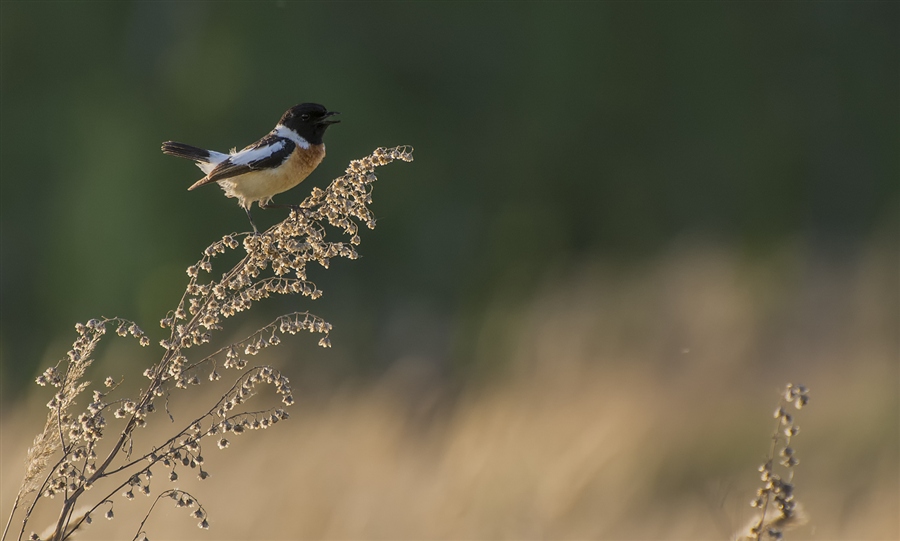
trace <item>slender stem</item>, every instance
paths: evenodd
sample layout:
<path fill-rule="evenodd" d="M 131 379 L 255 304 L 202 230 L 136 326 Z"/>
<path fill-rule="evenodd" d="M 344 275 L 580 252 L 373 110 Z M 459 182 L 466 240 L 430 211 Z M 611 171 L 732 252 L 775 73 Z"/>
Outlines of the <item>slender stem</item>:
<path fill-rule="evenodd" d="M 0 537 L 0 541 L 5 541 L 13 518 L 17 510 L 21 495 L 21 493 L 16 496 L 13 506 L 11 510 L 3 532 L 2 537 Z"/>
<path fill-rule="evenodd" d="M 133 538 L 135 541 L 137 538 L 143 530 L 145 524 L 156 505 L 163 496 L 167 496 L 173 492 L 171 489 L 162 492 L 157 496 L 147 513 L 141 522 L 138 527 L 137 532 Z"/>

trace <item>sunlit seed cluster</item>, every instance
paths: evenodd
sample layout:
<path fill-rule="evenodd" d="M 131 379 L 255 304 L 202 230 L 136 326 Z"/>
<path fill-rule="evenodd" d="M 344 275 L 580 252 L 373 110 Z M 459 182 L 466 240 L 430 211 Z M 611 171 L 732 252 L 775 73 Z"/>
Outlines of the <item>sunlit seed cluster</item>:
<path fill-rule="evenodd" d="M 327 269 L 332 259 L 339 257 L 354 259 L 358 257 L 355 247 L 360 241 L 358 233 L 360 222 L 373 229 L 376 220 L 367 206 L 372 202 L 371 189 L 375 180 L 374 169 L 395 160 L 412 161 L 412 148 L 399 147 L 392 149 L 377 149 L 371 156 L 351 162 L 344 175 L 336 179 L 325 189 L 314 188 L 310 196 L 284 221 L 262 234 L 245 235 L 242 244 L 246 254 L 242 261 L 218 280 L 203 282 L 200 277 L 212 273 L 212 259 L 240 245 L 234 235 L 227 235 L 204 250 L 203 259 L 187 269 L 189 281 L 185 296 L 177 308 L 160 322 L 162 327 L 173 329 L 170 337 L 160 343 L 165 349 L 172 350 L 209 342 L 209 331 L 219 329 L 222 320 L 250 308 L 255 302 L 276 294 L 299 294 L 316 299 L 323 294 L 307 277 L 307 263 L 314 262 Z M 338 228 L 351 237 L 349 242 L 331 242 L 326 240 L 326 224 Z M 260 343 L 247 346 L 248 356 L 260 350 Z M 319 344 L 326 348 L 330 342 L 322 339 Z M 316 332 L 328 332 L 317 328 Z"/>
<path fill-rule="evenodd" d="M 76 399 L 90 384 L 82 379 L 92 362 L 92 353 L 110 325 L 114 325 L 119 336 L 132 335 L 142 345 L 147 345 L 149 340 L 140 328 L 133 322 L 119 318 L 102 318 L 75 325 L 78 336 L 64 359 L 56 365 L 45 370 L 36 380 L 37 385 L 50 386 L 58 389 L 46 406 L 51 410 L 44 433 L 38 435 L 33 446 L 29 451 L 26 474 L 22 489 L 27 492 L 38 488 L 42 496 L 52 498 L 61 493 L 66 494 L 84 487 L 86 491 L 91 485 L 87 477 L 95 472 L 97 467 L 96 444 L 103 436 L 107 422 L 104 413 L 110 405 L 103 401 L 104 393 L 94 391 L 93 398 L 84 412 L 76 415 L 68 412 Z M 50 475 L 39 487 L 35 487 L 38 474 L 47 467 L 50 456 L 62 448 L 64 456 L 52 469 Z M 132 402 L 126 401 L 119 405 L 115 412 L 127 407 L 137 412 Z M 104 384 L 107 388 L 114 389 L 119 385 L 111 378 L 106 378 Z"/>
<path fill-rule="evenodd" d="M 188 514 L 192 518 L 198 520 L 198 527 L 202 529 L 208 529 L 207 513 L 203 506 L 198 502 L 194 496 L 185 491 L 177 489 L 170 489 L 162 492 L 157 498 L 157 501 L 167 497 L 174 501 L 175 508 L 181 508 L 194 509 Z M 149 540 L 145 531 L 142 531 L 134 539 Z M 107 518 L 112 519 L 112 508 L 107 512 Z"/>
<path fill-rule="evenodd" d="M 762 483 L 750 505 L 761 510 L 760 516 L 750 527 L 746 538 L 757 541 L 764 538 L 773 539 L 783 539 L 785 529 L 795 525 L 799 522 L 798 507 L 794 492 L 793 469 L 799 462 L 791 445 L 791 440 L 800 430 L 789 410 L 791 406 L 798 410 L 807 405 L 809 401 L 808 390 L 805 386 L 790 384 L 786 386 L 780 405 L 773 413 L 777 423 L 773 436 L 773 445 L 768 459 L 758 469 Z M 786 473 L 776 473 L 776 460 Z"/>

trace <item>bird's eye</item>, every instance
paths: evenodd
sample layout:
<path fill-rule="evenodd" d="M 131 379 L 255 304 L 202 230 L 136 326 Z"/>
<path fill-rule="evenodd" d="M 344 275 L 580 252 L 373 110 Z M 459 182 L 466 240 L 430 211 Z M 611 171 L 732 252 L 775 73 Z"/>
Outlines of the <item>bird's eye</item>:
<path fill-rule="evenodd" d="M 301 115 L 301 120 L 305 121 L 309 120 L 310 116 L 308 113 L 305 113 Z"/>

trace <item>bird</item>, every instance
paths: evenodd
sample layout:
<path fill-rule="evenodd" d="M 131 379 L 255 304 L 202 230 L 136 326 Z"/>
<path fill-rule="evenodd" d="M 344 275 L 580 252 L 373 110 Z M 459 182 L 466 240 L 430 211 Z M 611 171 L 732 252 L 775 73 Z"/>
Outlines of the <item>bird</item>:
<path fill-rule="evenodd" d="M 324 133 L 330 125 L 341 122 L 330 118 L 339 112 L 329 111 L 322 105 L 314 103 L 302 103 L 287 110 L 272 131 L 254 143 L 237 152 L 234 148 L 228 154 L 204 149 L 178 142 L 170 141 L 162 143 L 162 153 L 192 160 L 206 175 L 188 188 L 189 191 L 214 182 L 218 183 L 227 197 L 237 198 L 240 206 L 245 210 L 255 233 L 259 233 L 249 209 L 255 201 L 260 208 L 287 207 L 295 208 L 295 205 L 281 205 L 272 203 L 273 196 L 293 188 L 313 172 L 325 157 Z"/>

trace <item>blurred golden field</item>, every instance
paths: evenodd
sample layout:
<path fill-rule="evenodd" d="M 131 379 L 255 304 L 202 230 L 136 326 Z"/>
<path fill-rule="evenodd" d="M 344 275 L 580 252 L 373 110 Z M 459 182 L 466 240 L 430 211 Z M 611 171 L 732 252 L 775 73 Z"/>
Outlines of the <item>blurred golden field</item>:
<path fill-rule="evenodd" d="M 294 369 L 290 359 L 315 346 L 298 338 L 266 354 L 293 380 L 296 400 L 289 420 L 263 432 L 238 436 L 227 450 L 203 449 L 211 479 L 201 482 L 187 472 L 174 484 L 157 475 L 153 494 L 171 485 L 192 491 L 209 511 L 210 532 L 199 531 L 187 512 L 162 501 L 145 528 L 150 539 L 727 539 L 751 518 L 749 503 L 758 482 L 756 470 L 767 451 L 778 392 L 789 381 L 811 387 L 811 405 L 798 413 L 796 493 L 810 519 L 807 525 L 786 533 L 786 539 L 888 540 L 900 538 L 898 483 L 898 315 L 896 246 L 877 242 L 847 257 L 818 253 L 799 241 L 760 257 L 748 258 L 715 243 L 694 240 L 677 243 L 656 259 L 629 267 L 596 260 L 553 272 L 523 305 L 508 304 L 499 293 L 483 324 L 474 362 L 505 361 L 477 383 L 452 384 L 425 358 L 398 358 L 389 372 L 376 381 L 318 381 L 313 374 Z M 41 424 L 48 391 L 42 389 L 14 408 L 4 409 L 2 421 L 2 510 L 7 514 L 20 481 L 25 450 Z M 115 501 L 116 520 L 95 519 L 80 539 L 131 539 L 151 500 L 139 495 L 135 501 Z M 216 399 L 203 387 L 173 395 L 172 412 Z M 159 440 L 172 426 L 159 411 L 139 440 Z M 34 524 L 50 523 L 49 499 Z M 98 374 L 117 371 L 102 362 Z"/>

